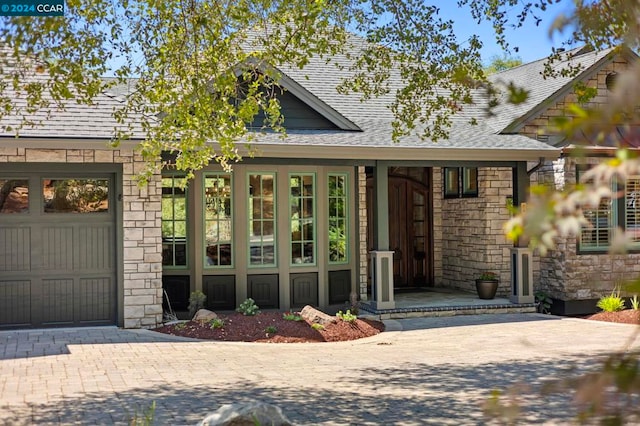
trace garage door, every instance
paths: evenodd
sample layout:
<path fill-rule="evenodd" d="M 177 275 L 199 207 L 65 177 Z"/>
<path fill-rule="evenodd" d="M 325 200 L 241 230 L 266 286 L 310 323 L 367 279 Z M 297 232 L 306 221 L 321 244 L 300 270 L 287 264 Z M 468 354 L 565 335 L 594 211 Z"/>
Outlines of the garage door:
<path fill-rule="evenodd" d="M 0 328 L 12 328 L 104 325 L 116 323 L 116 270 L 114 181 L 115 175 L 107 173 L 98 174 L 22 173 L 7 174 L 0 171 Z"/>

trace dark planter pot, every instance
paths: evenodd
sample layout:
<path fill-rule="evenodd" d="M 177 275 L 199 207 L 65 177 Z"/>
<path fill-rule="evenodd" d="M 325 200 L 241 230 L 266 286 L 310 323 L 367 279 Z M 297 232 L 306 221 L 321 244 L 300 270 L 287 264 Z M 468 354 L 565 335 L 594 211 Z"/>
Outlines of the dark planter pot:
<path fill-rule="evenodd" d="M 478 295 L 480 299 L 493 299 L 496 294 L 498 286 L 498 280 L 488 280 L 476 279 L 476 288 Z"/>

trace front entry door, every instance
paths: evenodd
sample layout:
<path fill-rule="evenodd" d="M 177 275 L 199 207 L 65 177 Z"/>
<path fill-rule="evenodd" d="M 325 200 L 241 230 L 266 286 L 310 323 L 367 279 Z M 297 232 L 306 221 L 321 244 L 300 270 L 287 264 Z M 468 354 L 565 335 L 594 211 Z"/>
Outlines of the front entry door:
<path fill-rule="evenodd" d="M 388 193 L 389 207 L 389 249 L 394 251 L 394 268 L 394 288 L 420 287 L 433 285 L 432 274 L 430 175 L 431 169 L 425 168 L 391 168 L 389 172 Z M 368 180 L 368 195 L 367 199 L 369 216 L 369 223 L 373 225 L 373 178 Z M 373 226 L 369 226 L 369 247 L 373 247 Z"/>

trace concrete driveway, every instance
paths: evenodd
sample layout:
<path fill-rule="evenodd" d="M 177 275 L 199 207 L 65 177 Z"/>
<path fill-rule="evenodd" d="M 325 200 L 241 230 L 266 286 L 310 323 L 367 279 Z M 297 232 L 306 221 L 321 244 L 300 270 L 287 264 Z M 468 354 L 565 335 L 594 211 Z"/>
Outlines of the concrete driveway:
<path fill-rule="evenodd" d="M 290 419 L 301 424 L 438 424 L 487 424 L 480 407 L 491 391 L 523 382 L 532 387 L 520 395 L 524 408 L 520 424 L 568 424 L 574 415 L 570 395 L 540 396 L 534 393 L 540 384 L 555 377 L 567 376 L 572 368 L 584 371 L 593 366 L 595 357 L 622 346 L 636 329 L 632 326 L 530 314 L 506 314 L 412 319 L 390 322 L 390 327 L 401 331 L 389 331 L 375 337 L 353 342 L 314 344 L 274 344 L 185 341 L 144 330 L 120 330 L 112 327 L 102 328 L 0 332 L 0 424 L 125 424 L 133 415 L 141 413 L 155 401 L 155 424 L 194 424 L 222 404 L 258 400 L 279 405 Z"/>

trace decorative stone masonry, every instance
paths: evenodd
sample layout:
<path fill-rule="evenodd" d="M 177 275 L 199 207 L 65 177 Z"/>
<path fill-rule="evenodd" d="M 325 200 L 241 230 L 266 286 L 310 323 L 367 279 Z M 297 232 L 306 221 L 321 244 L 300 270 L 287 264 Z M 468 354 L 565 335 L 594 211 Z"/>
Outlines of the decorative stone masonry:
<path fill-rule="evenodd" d="M 510 168 L 478 168 L 479 197 L 470 198 L 443 199 L 442 191 L 434 190 L 434 204 L 442 204 L 440 218 L 433 221 L 441 222 L 441 235 L 435 234 L 442 241 L 442 286 L 455 288 L 467 291 L 475 291 L 475 280 L 481 272 L 491 270 L 500 276 L 500 285 L 497 295 L 506 298 L 510 293 L 510 253 L 513 243 L 506 238 L 502 227 L 509 218 L 507 206 L 507 197 L 512 197 L 512 180 Z M 442 173 L 440 169 L 434 169 L 434 175 Z"/>
<path fill-rule="evenodd" d="M 366 177 L 365 168 L 359 165 L 358 170 L 358 221 L 359 227 L 358 231 L 359 251 L 359 261 L 358 282 L 359 288 L 358 290 L 361 300 L 366 301 L 368 298 L 367 294 L 368 278 L 368 257 L 369 259 L 367 244 L 367 224 Z"/>
<path fill-rule="evenodd" d="M 118 269 L 123 268 L 124 276 L 123 286 L 124 290 L 123 298 L 117 302 L 124 310 L 124 328 L 156 327 L 162 320 L 162 292 L 161 185 L 159 176 L 155 177 L 149 184 L 142 188 L 138 186 L 135 176 L 143 166 L 142 158 L 130 149 L 47 149 L 25 148 L 0 148 L 0 162 L 14 162 L 77 163 L 81 164 L 112 163 L 122 164 L 123 172 L 122 202 L 123 206 L 123 221 L 117 226 L 122 226 L 124 242 L 123 265 L 118 265 Z"/>

